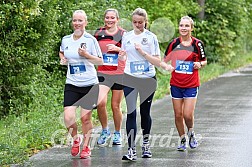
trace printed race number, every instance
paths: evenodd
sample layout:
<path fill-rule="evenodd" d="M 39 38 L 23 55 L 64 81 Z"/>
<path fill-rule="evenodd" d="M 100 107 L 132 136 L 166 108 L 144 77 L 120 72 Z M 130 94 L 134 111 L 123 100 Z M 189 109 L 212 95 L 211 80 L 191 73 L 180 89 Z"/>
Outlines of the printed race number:
<path fill-rule="evenodd" d="M 177 60 L 176 63 L 176 67 L 175 72 L 179 73 L 188 74 L 192 74 L 193 72 L 193 61 L 185 61 Z"/>
<path fill-rule="evenodd" d="M 70 74 L 80 74 L 86 72 L 86 68 L 84 64 L 85 63 L 80 63 L 76 64 L 69 64 Z"/>
<path fill-rule="evenodd" d="M 104 65 L 117 66 L 118 66 L 118 54 L 103 54 L 103 57 Z"/>
<path fill-rule="evenodd" d="M 130 62 L 130 72 L 133 74 L 142 74 L 148 72 L 149 72 L 149 64 L 147 60 L 142 60 L 144 61 L 138 61 Z"/>

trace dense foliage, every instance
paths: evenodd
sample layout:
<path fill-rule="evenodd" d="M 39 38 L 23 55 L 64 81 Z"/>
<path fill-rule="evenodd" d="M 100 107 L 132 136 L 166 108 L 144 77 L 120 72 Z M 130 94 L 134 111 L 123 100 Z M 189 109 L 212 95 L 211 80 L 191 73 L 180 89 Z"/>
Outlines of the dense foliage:
<path fill-rule="evenodd" d="M 0 6 L 0 63 L 1 67 L 0 74 L 0 119 L 4 120 L 9 123 L 5 125 L 0 125 L 0 129 L 13 127 L 17 128 L 15 132 L 10 131 L 9 133 L 0 135 L 0 165 L 5 164 L 16 163 L 23 160 L 19 157 L 25 152 L 32 155 L 32 150 L 47 148 L 48 142 L 50 146 L 50 134 L 54 132 L 55 128 L 59 128 L 63 125 L 56 125 L 51 128 L 49 122 L 55 120 L 62 112 L 63 87 L 65 80 L 65 67 L 59 65 L 58 52 L 62 36 L 72 33 L 71 24 L 71 20 L 72 12 L 77 9 L 84 9 L 88 16 L 89 23 L 87 29 L 91 33 L 97 28 L 103 25 L 103 13 L 106 8 L 115 8 L 119 10 L 121 21 L 121 26 L 127 30 L 131 29 L 130 17 L 133 10 L 137 7 L 141 7 L 146 9 L 149 15 L 149 29 L 158 35 L 163 53 L 170 39 L 178 35 L 177 30 L 179 18 L 184 15 L 190 15 L 195 21 L 195 28 L 193 35 L 201 39 L 205 44 L 209 62 L 218 62 L 226 66 L 239 53 L 243 53 L 251 50 L 252 46 L 252 42 L 249 40 L 252 36 L 252 0 L 224 0 L 220 1 L 216 0 L 206 0 L 205 9 L 205 17 L 202 21 L 197 18 L 197 14 L 201 9 L 195 0 L 144 0 L 140 1 L 134 0 L 88 0 L 84 1 L 78 0 L 2 0 Z M 32 136 L 28 135 L 29 133 L 22 130 L 28 128 L 32 131 Z M 19 119 L 19 125 L 7 120 Z M 18 149 L 14 150 L 12 148 L 15 143 L 18 143 Z M 38 117 L 38 122 L 31 120 Z M 39 116 L 34 113 L 44 113 Z M 9 142 L 14 137 L 15 141 Z"/>
<path fill-rule="evenodd" d="M 216 0 L 206 0 L 206 4 L 205 11 L 206 13 L 205 18 L 202 22 L 198 22 L 197 26 L 200 29 L 196 29 L 196 35 L 200 38 L 204 40 L 207 45 L 208 59 L 211 62 L 219 62 L 224 65 L 228 65 L 237 54 L 239 52 L 245 52 L 251 49 L 251 42 L 248 40 L 251 35 L 251 2 L 244 0 L 231 0 L 233 1 L 225 0 L 220 1 Z"/>

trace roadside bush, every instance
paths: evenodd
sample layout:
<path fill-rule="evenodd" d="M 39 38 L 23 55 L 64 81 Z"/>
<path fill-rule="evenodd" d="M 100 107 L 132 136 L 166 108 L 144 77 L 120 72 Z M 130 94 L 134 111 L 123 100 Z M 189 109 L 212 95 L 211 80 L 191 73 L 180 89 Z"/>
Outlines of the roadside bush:
<path fill-rule="evenodd" d="M 247 4 L 245 0 L 235 0 L 231 1 L 225 0 L 221 1 L 215 0 L 207 0 L 205 10 L 206 15 L 204 21 L 198 21 L 197 24 L 198 29 L 195 30 L 198 37 L 203 40 L 206 46 L 206 50 L 208 57 L 208 62 L 219 62 L 224 65 L 228 65 L 232 60 L 237 53 L 243 51 L 246 45 L 246 41 L 244 41 L 246 32 L 248 29 L 247 21 L 249 16 L 247 13 Z"/>

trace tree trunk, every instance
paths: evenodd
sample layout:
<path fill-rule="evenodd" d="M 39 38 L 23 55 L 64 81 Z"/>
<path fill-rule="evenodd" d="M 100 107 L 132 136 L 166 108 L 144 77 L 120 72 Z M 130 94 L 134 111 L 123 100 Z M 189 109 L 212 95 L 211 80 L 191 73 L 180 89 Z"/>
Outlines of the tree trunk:
<path fill-rule="evenodd" d="M 205 7 L 205 0 L 198 0 L 198 3 L 202 10 L 198 13 L 198 18 L 201 20 L 203 20 L 205 16 L 204 5 Z"/>

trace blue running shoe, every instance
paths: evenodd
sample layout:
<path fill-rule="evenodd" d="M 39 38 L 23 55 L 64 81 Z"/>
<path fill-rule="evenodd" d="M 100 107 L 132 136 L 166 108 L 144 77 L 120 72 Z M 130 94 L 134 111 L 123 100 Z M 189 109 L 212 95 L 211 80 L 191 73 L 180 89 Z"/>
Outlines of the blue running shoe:
<path fill-rule="evenodd" d="M 186 151 L 186 138 L 184 138 L 186 137 L 182 138 L 180 144 L 177 148 L 178 151 Z"/>
<path fill-rule="evenodd" d="M 115 130 L 113 137 L 113 145 L 121 145 L 122 143 L 121 135 L 120 132 L 116 131 Z"/>
<path fill-rule="evenodd" d="M 152 156 L 152 152 L 151 154 L 149 143 L 144 143 L 142 146 L 142 158 L 151 158 Z"/>
<path fill-rule="evenodd" d="M 122 160 L 125 161 L 136 161 L 137 160 L 136 149 L 134 148 L 128 148 L 128 153 L 122 157 Z"/>
<path fill-rule="evenodd" d="M 195 134 L 193 130 L 192 132 L 188 132 L 189 144 L 189 145 L 191 149 L 194 149 L 198 147 L 198 143 L 195 137 Z"/>
<path fill-rule="evenodd" d="M 106 143 L 107 141 L 110 137 L 110 132 L 107 128 L 107 130 L 102 130 L 100 137 L 98 139 L 97 144 L 100 146 L 104 146 L 108 143 Z"/>

